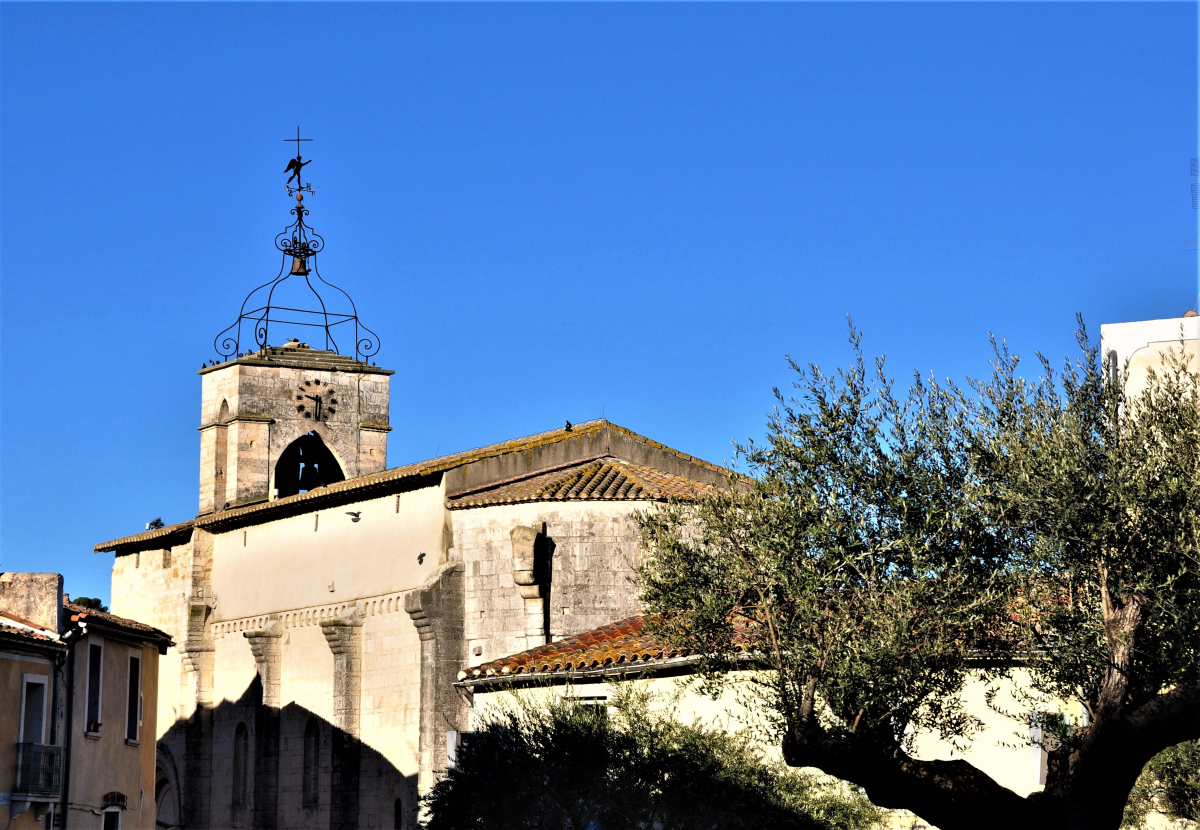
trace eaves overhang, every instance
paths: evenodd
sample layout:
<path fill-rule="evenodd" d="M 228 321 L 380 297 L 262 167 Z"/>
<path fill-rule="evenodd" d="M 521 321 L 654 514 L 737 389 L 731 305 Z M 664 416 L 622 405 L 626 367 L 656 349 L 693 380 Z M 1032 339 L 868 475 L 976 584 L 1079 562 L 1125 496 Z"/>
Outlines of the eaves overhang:
<path fill-rule="evenodd" d="M 223 532 L 411 490 L 438 485 L 451 470 L 468 471 L 479 467 L 486 472 L 483 483 L 461 479 L 446 496 L 452 498 L 464 492 L 494 485 L 502 477 L 486 471 L 488 466 L 506 458 L 531 459 L 534 454 L 556 446 L 572 446 L 577 456 L 561 463 L 564 467 L 578 464 L 581 458 L 592 459 L 599 457 L 596 452 L 582 450 L 583 443 L 594 446 L 618 439 L 649 448 L 671 462 L 696 471 L 717 482 L 729 473 L 724 468 L 672 449 L 625 428 L 601 419 L 360 476 L 304 493 L 273 500 L 264 499 L 197 516 L 191 520 L 100 543 L 94 546 L 94 552 L 112 552 L 123 555 L 144 550 L 163 549 L 188 542 L 194 529 Z M 516 476 L 522 478 L 546 472 L 555 464 L 547 459 Z"/>
<path fill-rule="evenodd" d="M 695 673 L 705 657 L 701 655 L 687 655 L 660 659 L 614 663 L 602 666 L 527 672 L 499 673 L 475 677 L 464 677 L 453 684 L 458 688 L 472 690 L 485 690 L 504 689 L 519 686 L 556 685 L 580 681 L 586 682 L 610 678 L 626 679 L 649 676 L 677 676 Z M 728 662 L 734 664 L 733 670 L 740 671 L 766 668 L 759 654 L 739 653 L 728 658 Z"/>

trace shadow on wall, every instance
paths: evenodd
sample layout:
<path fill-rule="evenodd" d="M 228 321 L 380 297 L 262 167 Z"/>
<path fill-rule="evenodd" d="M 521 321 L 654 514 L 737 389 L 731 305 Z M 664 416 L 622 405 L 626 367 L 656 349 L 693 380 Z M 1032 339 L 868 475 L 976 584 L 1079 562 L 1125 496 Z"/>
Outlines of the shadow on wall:
<path fill-rule="evenodd" d="M 294 703 L 275 711 L 262 705 L 262 686 L 257 676 L 240 699 L 199 711 L 192 719 L 176 721 L 158 743 L 155 795 L 159 828 L 262 828 L 270 830 L 354 829 L 365 827 L 410 830 L 418 825 L 417 775 L 405 776 L 377 751 L 354 738 L 325 719 Z"/>

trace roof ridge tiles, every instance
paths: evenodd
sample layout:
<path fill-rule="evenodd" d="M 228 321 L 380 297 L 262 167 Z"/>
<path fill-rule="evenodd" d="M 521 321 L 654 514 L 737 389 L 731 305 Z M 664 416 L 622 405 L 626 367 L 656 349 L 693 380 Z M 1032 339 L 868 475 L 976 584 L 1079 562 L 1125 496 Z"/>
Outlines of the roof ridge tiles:
<path fill-rule="evenodd" d="M 303 493 L 278 499 L 261 501 L 201 515 L 191 520 L 97 544 L 93 551 L 129 552 L 151 549 L 156 540 L 169 536 L 189 534 L 195 527 L 217 532 L 360 500 L 378 489 L 390 494 L 402 482 L 440 475 L 450 470 L 487 459 L 593 435 L 609 430 L 634 442 L 676 457 L 711 472 L 728 473 L 726 469 L 669 447 L 603 418 L 586 422 L 367 474 Z M 546 499 L 547 495 L 522 492 L 517 485 L 559 469 L 566 469 L 607 459 L 609 465 L 618 465 L 634 483 L 623 495 L 603 496 L 598 498 L 632 500 L 692 495 L 714 485 L 683 476 L 664 473 L 611 456 L 606 449 L 606 454 L 572 461 L 558 467 L 532 471 L 501 482 L 494 482 L 449 496 L 446 503 L 452 508 L 518 503 Z M 570 496 L 558 495 L 550 498 L 561 500 Z M 541 483 L 548 489 L 551 481 Z"/>

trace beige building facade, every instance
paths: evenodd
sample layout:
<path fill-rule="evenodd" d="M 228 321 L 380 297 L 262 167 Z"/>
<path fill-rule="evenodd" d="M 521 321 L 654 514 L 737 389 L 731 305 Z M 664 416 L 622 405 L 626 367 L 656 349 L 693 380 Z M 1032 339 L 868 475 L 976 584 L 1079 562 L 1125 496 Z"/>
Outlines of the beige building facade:
<path fill-rule="evenodd" d="M 66 602 L 59 574 L 0 573 L 0 813 L 7 811 L 6 826 L 16 830 L 53 827 L 86 830 L 152 830 L 156 827 L 155 780 L 156 760 L 158 657 L 173 643 L 164 633 L 139 622 Z"/>
<path fill-rule="evenodd" d="M 1101 346 L 1107 372 L 1114 378 L 1119 371 L 1126 377 L 1126 391 L 1129 396 L 1137 396 L 1145 389 L 1150 369 L 1161 373 L 1164 359 L 1172 352 L 1182 349 L 1194 372 L 1200 365 L 1200 315 L 1190 310 L 1183 317 L 1101 325 Z"/>

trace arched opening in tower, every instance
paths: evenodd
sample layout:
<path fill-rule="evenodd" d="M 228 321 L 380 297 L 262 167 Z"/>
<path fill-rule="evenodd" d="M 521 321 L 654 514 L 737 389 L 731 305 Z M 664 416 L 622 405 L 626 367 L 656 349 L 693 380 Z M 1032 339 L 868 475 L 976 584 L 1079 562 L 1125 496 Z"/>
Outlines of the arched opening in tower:
<path fill-rule="evenodd" d="M 280 498 L 304 492 L 345 480 L 345 476 L 337 460 L 317 433 L 309 432 L 301 436 L 289 445 L 280 456 L 275 469 L 275 488 Z"/>

